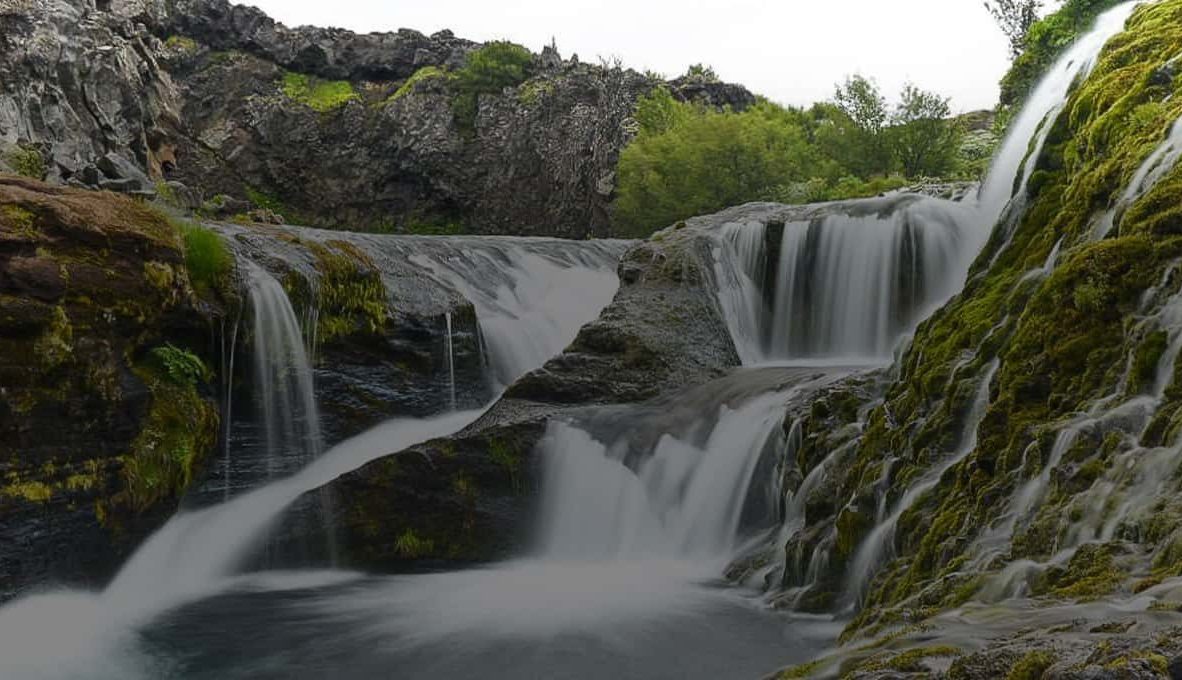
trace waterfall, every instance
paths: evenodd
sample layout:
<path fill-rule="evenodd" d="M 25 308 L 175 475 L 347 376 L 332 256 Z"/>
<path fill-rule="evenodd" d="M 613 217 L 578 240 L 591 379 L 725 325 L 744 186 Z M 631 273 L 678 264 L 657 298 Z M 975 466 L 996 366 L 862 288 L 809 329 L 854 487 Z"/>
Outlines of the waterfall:
<path fill-rule="evenodd" d="M 807 358 L 862 363 L 887 360 L 898 341 L 961 288 L 969 267 L 987 232 L 974 205 L 913 196 L 863 207 L 855 203 L 846 212 L 837 207 L 822 217 L 782 224 L 778 262 L 768 262 L 767 232 L 774 227 L 758 221 L 723 225 L 715 258 L 719 301 L 744 364 Z M 769 284 L 773 290 L 760 292 Z"/>
<path fill-rule="evenodd" d="M 542 445 L 547 470 L 543 490 L 540 556 L 549 560 L 593 562 L 658 558 L 723 562 L 734 555 L 741 513 L 756 468 L 768 442 L 781 425 L 786 395 L 771 392 L 734 408 L 721 405 L 718 420 L 701 446 L 666 433 L 645 460 L 631 467 L 626 459 L 627 446 L 607 446 L 573 425 L 556 422 L 550 425 Z"/>
<path fill-rule="evenodd" d="M 446 327 L 446 350 L 448 358 L 449 386 L 450 410 L 455 412 L 457 405 L 456 394 L 455 361 L 453 339 L 452 316 L 451 312 L 445 313 Z"/>
<path fill-rule="evenodd" d="M 254 381 L 252 389 L 263 430 L 269 477 L 287 472 L 317 457 L 322 449 L 320 419 L 314 391 L 312 367 L 299 320 L 284 289 L 278 281 L 259 265 L 246 261 L 248 292 L 252 314 Z"/>
<path fill-rule="evenodd" d="M 1120 5 L 1100 15 L 1093 29 L 1077 40 L 1050 68 L 1024 104 L 1016 119 L 1011 123 L 1008 134 L 990 166 L 986 179 L 978 194 L 978 200 L 988 224 L 992 224 L 1002 217 L 1013 198 L 1023 196 L 1037 159 L 1056 119 L 1066 105 L 1069 93 L 1078 80 L 1091 72 L 1102 49 L 1109 39 L 1122 31 L 1128 18 L 1138 3 L 1134 1 Z"/>
<path fill-rule="evenodd" d="M 1107 236 L 1114 227 L 1127 208 L 1151 190 L 1175 166 L 1182 154 L 1182 119 L 1178 119 L 1172 126 L 1166 138 L 1145 160 L 1137 170 L 1114 206 L 1103 214 L 1094 227 L 1093 238 L 1101 239 Z"/>
<path fill-rule="evenodd" d="M 1000 363 L 995 359 L 984 369 L 979 386 L 965 418 L 960 443 L 954 452 L 946 456 L 924 474 L 906 490 L 886 519 L 879 522 L 860 545 L 853 558 L 848 576 L 844 600 L 847 607 L 855 607 L 860 602 L 877 570 L 886 559 L 893 546 L 896 528 L 902 515 L 914 506 L 924 495 L 938 484 L 943 474 L 962 461 L 977 447 L 977 428 L 984 417 L 989 401 L 991 383 Z"/>

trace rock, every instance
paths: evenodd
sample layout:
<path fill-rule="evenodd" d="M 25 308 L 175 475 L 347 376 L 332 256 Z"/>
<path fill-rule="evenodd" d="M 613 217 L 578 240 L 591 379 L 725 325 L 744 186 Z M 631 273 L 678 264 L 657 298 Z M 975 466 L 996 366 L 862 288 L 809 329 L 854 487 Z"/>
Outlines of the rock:
<path fill-rule="evenodd" d="M 187 475 L 196 474 L 217 443 L 216 410 L 194 385 L 173 385 L 160 377 L 159 367 L 147 360 L 152 350 L 167 344 L 205 348 L 211 319 L 194 304 L 179 239 L 172 224 L 142 204 L 124 196 L 52 186 L 20 178 L 0 177 L 0 422 L 0 532 L 9 547 L 0 552 L 0 599 L 47 580 L 99 586 L 139 540 L 173 512 Z M 173 452 L 170 442 L 183 442 L 184 462 L 155 468 L 156 489 L 137 487 L 130 465 L 153 465 L 152 451 Z M 165 433 L 181 439 L 160 440 Z"/>

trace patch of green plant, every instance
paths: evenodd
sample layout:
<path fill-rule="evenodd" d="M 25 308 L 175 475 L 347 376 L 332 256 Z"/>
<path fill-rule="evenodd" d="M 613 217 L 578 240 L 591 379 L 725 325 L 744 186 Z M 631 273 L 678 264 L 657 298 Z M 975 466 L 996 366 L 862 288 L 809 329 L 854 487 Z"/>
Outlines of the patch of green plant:
<path fill-rule="evenodd" d="M 427 235 L 438 236 L 459 235 L 465 233 L 463 225 L 460 221 L 441 220 L 412 220 L 407 223 L 404 229 L 406 234 L 417 235 Z"/>
<path fill-rule="evenodd" d="M 453 98 L 453 112 L 457 127 L 469 134 L 474 132 L 479 104 L 479 97 L 484 94 L 498 94 L 506 88 L 520 85 L 529 77 L 533 58 L 528 49 L 508 41 L 493 41 L 470 53 L 464 66 L 455 72 L 453 79 L 456 92 Z"/>
<path fill-rule="evenodd" d="M 295 72 L 285 72 L 282 81 L 282 90 L 287 97 L 321 113 L 327 112 L 340 108 L 349 102 L 361 98 L 349 81 L 330 81 Z"/>
<path fill-rule="evenodd" d="M 434 552 L 434 542 L 429 539 L 423 539 L 417 536 L 413 529 L 408 528 L 399 535 L 395 542 L 395 550 L 398 555 L 407 559 L 419 559 L 428 556 Z"/>
<path fill-rule="evenodd" d="M 346 241 L 329 241 L 323 244 L 310 242 L 309 246 L 316 258 L 319 282 L 315 292 L 318 312 L 318 340 L 326 343 L 357 333 L 374 335 L 382 333 L 388 323 L 390 315 L 385 287 L 378 269 L 364 253 Z"/>
<path fill-rule="evenodd" d="M 7 154 L 6 161 L 18 175 L 39 180 L 44 179 L 47 170 L 43 155 L 35 148 L 17 146 Z"/>
<path fill-rule="evenodd" d="M 520 86 L 518 93 L 518 101 L 523 105 L 531 107 L 537 105 L 540 101 L 554 92 L 555 88 L 553 81 L 542 79 L 528 80 Z"/>
<path fill-rule="evenodd" d="M 154 361 L 158 362 L 161 373 L 179 386 L 194 386 L 200 383 L 208 381 L 211 377 L 212 373 L 202 360 L 190 351 L 179 348 L 169 343 L 152 349 L 149 354 Z"/>
<path fill-rule="evenodd" d="M 20 206 L 12 204 L 6 204 L 0 207 L 0 217 L 11 232 L 24 238 L 32 239 L 38 234 L 35 227 L 36 215 L 32 212 Z"/>
<path fill-rule="evenodd" d="M 199 224 L 184 220 L 173 220 L 183 239 L 186 267 L 192 284 L 199 293 L 210 294 L 224 289 L 233 270 L 234 260 L 221 236 L 215 232 Z"/>
<path fill-rule="evenodd" d="M 192 53 L 198 51 L 199 45 L 196 40 L 190 37 L 181 35 L 171 35 L 165 41 L 165 46 L 171 49 L 188 53 Z"/>
<path fill-rule="evenodd" d="M 449 78 L 448 72 L 444 69 L 437 66 L 426 66 L 419 69 L 409 78 L 391 95 L 386 100 L 386 104 L 395 101 L 411 93 L 418 84 L 432 79 Z"/>
<path fill-rule="evenodd" d="M 1035 650 L 1028 653 L 1018 660 L 1006 676 L 1006 680 L 1041 680 L 1046 671 L 1056 662 L 1057 658 L 1053 652 L 1045 650 Z"/>
<path fill-rule="evenodd" d="M 178 498 L 191 483 L 200 465 L 216 447 L 219 421 L 217 409 L 199 395 L 196 381 L 191 380 L 194 374 L 208 375 L 208 371 L 194 355 L 183 356 L 186 352 L 165 346 L 163 354 L 175 362 L 171 367 L 155 350 L 133 369 L 151 393 L 151 401 L 139 435 L 133 440 L 129 454 L 123 456 L 123 476 L 125 487 L 120 499 L 135 512 L 143 512 L 164 501 Z"/>

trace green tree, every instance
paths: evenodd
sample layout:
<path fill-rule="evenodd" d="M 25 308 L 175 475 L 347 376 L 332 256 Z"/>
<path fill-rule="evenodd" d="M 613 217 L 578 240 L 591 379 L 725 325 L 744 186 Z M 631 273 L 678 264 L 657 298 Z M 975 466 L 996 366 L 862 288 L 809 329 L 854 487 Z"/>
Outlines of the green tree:
<path fill-rule="evenodd" d="M 616 232 L 623 235 L 644 237 L 679 220 L 747 202 L 774 198 L 780 188 L 809 178 L 809 169 L 816 165 L 816 150 L 807 140 L 798 111 L 763 102 L 741 113 L 721 112 L 678 103 L 685 110 L 674 116 L 675 125 L 653 133 L 642 132 L 621 153 L 615 214 Z"/>
<path fill-rule="evenodd" d="M 891 118 L 890 146 L 904 174 L 909 178 L 940 176 L 952 170 L 955 163 L 961 135 L 957 125 L 949 119 L 950 113 L 949 99 L 931 92 L 924 91 L 908 83 L 902 91 L 899 102 Z"/>
<path fill-rule="evenodd" d="M 833 131 L 838 136 L 831 141 L 831 148 L 836 157 L 842 164 L 861 177 L 890 173 L 891 167 L 891 155 L 884 132 L 889 116 L 886 100 L 874 81 L 861 75 L 852 75 L 842 84 L 837 86 L 833 102 L 848 120 L 835 119 Z"/>
<path fill-rule="evenodd" d="M 1010 43 L 1011 59 L 1015 59 L 1021 55 L 1025 47 L 1027 34 L 1034 23 L 1038 21 L 1040 11 L 1043 5 L 1042 0 L 986 0 L 984 4 L 987 10 L 991 14 Z"/>

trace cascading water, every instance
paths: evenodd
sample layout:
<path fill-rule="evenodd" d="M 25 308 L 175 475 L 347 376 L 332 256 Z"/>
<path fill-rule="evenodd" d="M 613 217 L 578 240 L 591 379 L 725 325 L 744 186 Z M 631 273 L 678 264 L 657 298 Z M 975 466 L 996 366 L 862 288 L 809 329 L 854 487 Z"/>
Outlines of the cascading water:
<path fill-rule="evenodd" d="M 453 339 L 452 316 L 450 312 L 445 313 L 446 325 L 446 350 L 448 358 L 449 387 L 450 409 L 455 412 L 457 406 L 456 391 L 455 368 L 455 357 Z"/>
<path fill-rule="evenodd" d="M 1146 159 L 1138 169 L 1113 208 L 1105 212 L 1097 222 L 1093 231 L 1093 238 L 1100 239 L 1106 237 L 1118 222 L 1125 210 L 1153 188 L 1175 166 L 1182 154 L 1182 118 L 1173 124 L 1167 137 Z"/>
<path fill-rule="evenodd" d="M 851 205 L 847 212 L 838 207 L 819 217 L 773 225 L 757 221 L 728 224 L 721 231 L 716 263 L 720 303 L 744 364 L 811 358 L 876 360 L 888 359 L 898 340 L 962 287 L 968 267 L 988 232 L 974 205 L 929 198 L 910 196 Z M 768 261 L 773 228 L 778 246 L 777 262 Z"/>
<path fill-rule="evenodd" d="M 987 224 L 992 225 L 1003 219 L 1003 225 L 1007 225 L 1006 241 L 1024 203 L 1022 199 L 1038 158 L 1049 134 L 1054 120 L 1062 111 L 1072 87 L 1093 68 L 1101 51 L 1108 40 L 1123 30 L 1138 1 L 1125 3 L 1107 11 L 1098 18 L 1092 30 L 1082 36 L 1056 61 L 1025 102 L 994 159 L 978 195 L 978 203 Z M 995 257 L 1004 249 L 1004 245 L 995 252 Z M 1007 207 L 1011 214 L 1006 218 Z"/>
<path fill-rule="evenodd" d="M 248 261 L 245 265 L 251 312 L 254 373 L 253 393 L 263 430 L 268 477 L 288 473 L 316 458 L 322 449 L 320 418 L 315 395 L 312 368 L 300 323 L 286 292 L 278 281 L 260 266 Z"/>

